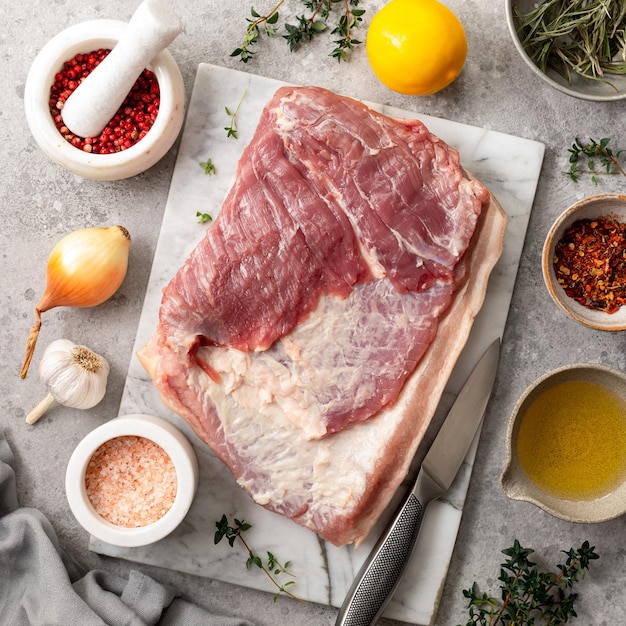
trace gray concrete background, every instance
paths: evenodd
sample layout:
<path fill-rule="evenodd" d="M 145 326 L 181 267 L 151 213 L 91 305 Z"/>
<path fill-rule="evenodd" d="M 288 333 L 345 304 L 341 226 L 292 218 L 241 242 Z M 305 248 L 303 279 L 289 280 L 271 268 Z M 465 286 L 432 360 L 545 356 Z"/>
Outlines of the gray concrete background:
<path fill-rule="evenodd" d="M 2 304 L 0 335 L 0 394 L 8 404 L 0 414 L 0 426 L 15 451 L 21 505 L 37 507 L 50 518 L 64 548 L 86 568 L 98 567 L 123 574 L 136 565 L 96 555 L 87 550 L 87 537 L 72 516 L 65 502 L 63 480 L 68 457 L 80 439 L 104 420 L 116 415 L 175 159 L 176 147 L 148 172 L 121 182 L 98 182 L 79 178 L 49 161 L 36 144 L 26 124 L 23 99 L 25 80 L 32 60 L 47 41 L 69 25 L 97 18 L 129 19 L 137 3 L 128 1 L 34 0 L 28 3 L 4 0 L 0 52 L 0 75 L 3 87 L 0 121 L 2 203 L 0 289 Z M 248 0 L 234 2 L 169 0 L 182 19 L 184 32 L 169 48 L 182 70 L 189 98 L 198 62 L 208 62 L 296 83 L 313 83 L 366 99 L 536 140 L 546 144 L 545 160 L 523 254 L 505 335 L 498 379 L 485 424 L 459 535 L 436 624 L 443 626 L 464 622 L 465 604 L 461 591 L 475 580 L 486 590 L 496 591 L 502 550 L 516 539 L 535 549 L 538 562 L 557 563 L 559 552 L 589 540 L 601 555 L 582 585 L 577 610 L 580 624 L 626 624 L 624 544 L 626 533 L 623 519 L 592 526 L 581 526 L 556 520 L 529 504 L 508 501 L 499 490 L 498 479 L 503 465 L 506 422 L 517 397 L 535 377 L 554 367 L 573 362 L 599 362 L 625 370 L 624 333 L 599 333 L 578 326 L 555 309 L 542 282 L 540 262 L 542 242 L 554 218 L 566 207 L 588 194 L 623 191 L 626 182 L 621 176 L 605 177 L 597 187 L 587 179 L 576 184 L 567 179 L 567 149 L 575 137 L 611 138 L 614 149 L 626 146 L 622 103 L 594 103 L 577 100 L 551 89 L 530 72 L 517 54 L 506 27 L 504 0 L 445 0 L 465 25 L 470 50 L 463 73 L 451 87 L 431 97 L 403 97 L 382 86 L 370 71 L 363 46 L 343 65 L 328 57 L 329 39 L 324 37 L 291 55 L 282 38 L 262 39 L 257 57 L 246 65 L 228 56 L 243 36 L 250 7 Z M 78 338 L 88 346 L 105 346 L 112 370 L 107 395 L 100 407 L 89 411 L 55 410 L 35 428 L 26 426 L 23 418 L 44 391 L 34 369 L 25 381 L 18 379 L 26 338 L 34 317 L 34 307 L 43 292 L 47 255 L 61 236 L 77 228 L 120 222 L 134 235 L 129 271 L 121 290 L 110 301 L 93 309 L 58 308 L 43 315 L 42 345 L 58 337 Z M 281 599 L 274 604 L 270 595 L 157 568 L 141 567 L 161 581 L 174 583 L 187 597 L 219 613 L 246 617 L 260 624 L 334 625 L 335 609 Z M 361 37 L 381 0 L 362 0 L 366 12 Z M 286 0 L 284 15 L 303 13 L 303 4 Z M 261 12 L 274 3 L 258 1 L 254 7 Z"/>

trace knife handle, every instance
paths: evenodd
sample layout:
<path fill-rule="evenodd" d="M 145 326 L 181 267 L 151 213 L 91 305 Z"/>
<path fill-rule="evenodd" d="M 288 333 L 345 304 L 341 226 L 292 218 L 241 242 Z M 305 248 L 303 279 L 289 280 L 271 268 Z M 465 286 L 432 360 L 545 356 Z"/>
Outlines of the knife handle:
<path fill-rule="evenodd" d="M 385 532 L 381 536 L 362 566 L 353 583 L 340 610 L 335 626 L 370 626 L 378 620 L 396 588 L 412 554 L 421 524 L 425 507 L 416 494 L 417 489 L 412 489 L 406 497 Z"/>

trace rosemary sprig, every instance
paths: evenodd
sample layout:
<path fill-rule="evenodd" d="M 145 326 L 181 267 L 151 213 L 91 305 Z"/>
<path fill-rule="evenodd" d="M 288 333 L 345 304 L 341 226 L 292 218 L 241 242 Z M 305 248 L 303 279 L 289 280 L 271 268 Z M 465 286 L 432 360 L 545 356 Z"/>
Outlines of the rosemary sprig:
<path fill-rule="evenodd" d="M 252 526 L 244 521 L 234 518 L 234 525 L 230 525 L 227 516 L 223 514 L 221 518 L 216 524 L 217 529 L 214 538 L 214 544 L 218 544 L 225 536 L 231 548 L 238 539 L 245 548 L 248 554 L 245 566 L 249 569 L 253 564 L 261 569 L 278 590 L 273 597 L 275 602 L 281 594 L 285 594 L 296 600 L 301 601 L 298 597 L 288 590 L 287 587 L 296 584 L 292 579 L 282 584 L 276 579 L 280 575 L 295 576 L 289 570 L 291 562 L 287 561 L 282 565 L 272 552 L 266 551 L 267 556 L 266 563 L 253 551 L 242 535 L 245 531 L 249 530 Z"/>
<path fill-rule="evenodd" d="M 626 74 L 626 4 L 621 0 L 546 0 L 524 15 L 515 6 L 514 10 L 519 26 L 517 31 L 523 47 L 544 73 L 551 68 L 570 82 L 573 74 L 611 84 L 606 75 Z"/>
<path fill-rule="evenodd" d="M 574 182 L 578 182 L 582 174 L 591 174 L 591 179 L 593 183 L 597 185 L 599 175 L 611 175 L 620 174 L 626 177 L 626 172 L 620 163 L 620 159 L 622 155 L 626 150 L 619 150 L 615 152 L 608 146 L 610 139 L 605 137 L 598 142 L 591 138 L 588 143 L 583 143 L 577 137 L 571 148 L 568 149 L 570 166 L 567 174 Z M 581 158 L 587 167 L 580 167 Z"/>
<path fill-rule="evenodd" d="M 335 58 L 339 61 L 346 61 L 349 54 L 361 41 L 353 37 L 353 31 L 361 25 L 363 15 L 366 11 L 356 8 L 361 0 L 301 0 L 309 13 L 295 16 L 296 23 L 285 23 L 285 32 L 283 36 L 292 52 L 297 49 L 300 45 L 310 41 L 317 35 L 327 30 L 329 25 L 329 20 L 337 5 L 342 4 L 344 9 L 330 34 L 340 37 L 333 41 L 334 47 L 329 56 Z M 242 62 L 247 63 L 256 52 L 250 48 L 258 42 L 262 28 L 269 37 L 275 35 L 278 30 L 277 25 L 279 18 L 278 10 L 285 0 L 279 0 L 275 6 L 267 13 L 263 15 L 258 12 L 252 7 L 251 12 L 252 19 L 247 19 L 248 25 L 242 44 L 231 53 L 230 57 L 239 57 Z"/>
<path fill-rule="evenodd" d="M 230 125 L 224 128 L 227 132 L 227 137 L 232 137 L 236 139 L 238 138 L 237 117 L 239 113 L 240 108 L 247 93 L 247 90 L 245 90 L 241 97 L 234 111 L 231 111 L 230 107 L 225 107 L 225 112 L 230 118 Z"/>
<path fill-rule="evenodd" d="M 501 591 L 499 599 L 481 592 L 475 581 L 471 588 L 463 590 L 464 597 L 468 599 L 469 619 L 465 626 L 485 626 L 529 624 L 551 626 L 566 623 L 570 617 L 576 617 L 574 606 L 578 594 L 570 591 L 579 580 L 584 577 L 591 561 L 600 558 L 593 547 L 586 540 L 578 550 L 561 551 L 568 556 L 565 563 L 557 565 L 558 573 L 540 571 L 528 557 L 535 551 L 522 547 L 516 539 L 513 546 L 501 552 L 508 557 L 501 566 L 499 579 Z"/>

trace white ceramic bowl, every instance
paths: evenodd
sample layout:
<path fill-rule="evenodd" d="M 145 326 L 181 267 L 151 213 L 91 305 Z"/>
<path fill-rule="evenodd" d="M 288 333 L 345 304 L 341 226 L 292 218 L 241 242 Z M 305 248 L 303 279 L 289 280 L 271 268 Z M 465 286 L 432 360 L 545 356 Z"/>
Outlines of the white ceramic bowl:
<path fill-rule="evenodd" d="M 527 476 L 523 469 L 518 455 L 517 444 L 521 425 L 528 409 L 544 391 L 561 383 L 572 381 L 582 381 L 602 386 L 626 401 L 626 374 L 600 364 L 575 363 L 558 368 L 547 373 L 532 383 L 519 398 L 509 419 L 505 450 L 505 464 L 500 480 L 503 491 L 511 499 L 530 502 L 556 517 L 576 523 L 596 523 L 613 519 L 626 513 L 626 481 L 622 482 L 617 488 L 610 493 L 593 499 L 583 500 L 571 500 L 557 497 L 544 491 Z"/>
<path fill-rule="evenodd" d="M 160 107 L 155 123 L 146 136 L 128 149 L 114 154 L 90 154 L 69 144 L 59 132 L 49 111 L 50 90 L 56 74 L 62 67 L 63 63 L 79 53 L 87 53 L 100 48 L 113 48 L 127 26 L 126 22 L 114 20 L 94 20 L 72 26 L 58 34 L 45 45 L 34 60 L 26 80 L 24 98 L 27 122 L 36 141 L 49 158 L 70 171 L 83 177 L 100 180 L 115 180 L 134 176 L 146 170 L 159 161 L 173 145 L 181 129 L 184 117 L 185 96 L 183 80 L 179 69 L 170 52 L 165 50 L 158 54 L 149 67 L 154 73 L 159 84 L 160 96 Z"/>
<path fill-rule="evenodd" d="M 522 15 L 534 9 L 539 3 L 535 0 L 507 0 L 505 4 L 506 8 L 506 19 L 513 42 L 517 50 L 524 61 L 532 71 L 536 75 L 546 83 L 561 92 L 580 99 L 595 101 L 607 101 L 620 100 L 626 98 L 626 75 L 612 76 L 607 77 L 614 87 L 604 82 L 583 78 L 573 73 L 571 83 L 551 68 L 546 73 L 542 72 L 525 50 L 517 32 L 519 23 L 515 13 L 515 8 Z"/>
<path fill-rule="evenodd" d="M 559 308 L 576 321 L 586 326 L 597 330 L 618 331 L 626 329 L 626 306 L 622 306 L 617 312 L 609 314 L 601 310 L 594 310 L 582 305 L 567 295 L 557 280 L 553 266 L 553 260 L 555 247 L 561 239 L 566 231 L 575 221 L 587 218 L 592 219 L 604 216 L 613 216 L 620 222 L 626 223 L 626 195 L 614 194 L 600 194 L 585 198 L 566 209 L 555 221 L 546 238 L 544 245 L 542 259 L 542 268 L 545 283 L 552 298 Z"/>
<path fill-rule="evenodd" d="M 71 510 L 79 523 L 94 537 L 109 544 L 126 547 L 133 547 L 151 544 L 165 537 L 180 525 L 189 510 L 196 492 L 198 480 L 198 465 L 197 458 L 190 443 L 180 430 L 164 419 L 144 414 L 136 414 L 119 417 L 104 424 L 89 433 L 78 445 L 70 458 L 66 472 L 66 495 Z M 177 489 L 174 501 L 168 511 L 152 523 L 137 527 L 127 527 L 112 523 L 97 513 L 88 496 L 85 480 L 85 476 L 90 459 L 101 446 L 112 439 L 126 436 L 143 437 L 150 440 L 162 448 L 169 456 L 175 468 L 177 479 Z"/>

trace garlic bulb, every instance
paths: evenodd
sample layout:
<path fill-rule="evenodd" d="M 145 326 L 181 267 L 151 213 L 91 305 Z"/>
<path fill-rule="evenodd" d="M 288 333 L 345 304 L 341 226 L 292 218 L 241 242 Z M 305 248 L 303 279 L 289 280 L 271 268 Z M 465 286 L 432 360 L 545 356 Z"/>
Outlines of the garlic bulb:
<path fill-rule="evenodd" d="M 109 364 L 105 358 L 93 352 L 84 346 L 77 345 L 66 339 L 59 339 L 49 344 L 42 357 L 39 367 L 39 374 L 48 391 L 47 396 L 27 415 L 26 423 L 33 424 L 50 408 L 57 403 L 71 408 L 84 409 L 91 408 L 99 403 L 104 396 L 109 372 Z"/>

